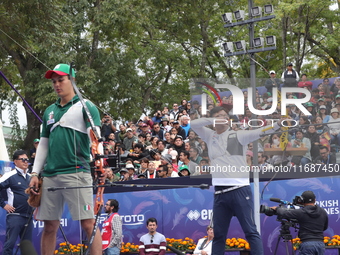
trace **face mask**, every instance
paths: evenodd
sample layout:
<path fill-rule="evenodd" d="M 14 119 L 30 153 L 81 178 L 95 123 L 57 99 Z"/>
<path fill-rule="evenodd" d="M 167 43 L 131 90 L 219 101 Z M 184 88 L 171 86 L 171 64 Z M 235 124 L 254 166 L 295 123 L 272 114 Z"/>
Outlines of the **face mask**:
<path fill-rule="evenodd" d="M 279 143 L 279 139 L 273 139 L 273 144 L 278 145 Z"/>

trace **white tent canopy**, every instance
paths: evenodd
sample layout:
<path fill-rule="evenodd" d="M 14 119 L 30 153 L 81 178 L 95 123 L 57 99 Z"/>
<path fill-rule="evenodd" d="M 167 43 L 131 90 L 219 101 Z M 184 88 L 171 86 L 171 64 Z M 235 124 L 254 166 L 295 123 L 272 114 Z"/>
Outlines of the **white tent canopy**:
<path fill-rule="evenodd" d="M 7 150 L 4 137 L 3 132 L 3 124 L 1 120 L 0 121 L 0 160 L 5 161 L 9 161 L 8 153 Z"/>

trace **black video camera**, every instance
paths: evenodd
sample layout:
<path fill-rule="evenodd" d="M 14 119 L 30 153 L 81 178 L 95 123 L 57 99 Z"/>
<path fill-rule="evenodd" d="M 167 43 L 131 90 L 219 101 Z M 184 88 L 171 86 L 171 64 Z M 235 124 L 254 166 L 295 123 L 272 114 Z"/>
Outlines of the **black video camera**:
<path fill-rule="evenodd" d="M 270 202 L 271 201 L 275 202 L 280 203 L 279 206 L 283 206 L 286 205 L 287 207 L 287 209 L 295 209 L 294 205 L 297 205 L 296 201 L 294 201 L 298 198 L 296 196 L 292 203 L 288 201 L 282 200 L 278 198 L 270 198 Z M 277 215 L 276 210 L 269 207 L 265 205 L 261 205 L 260 208 L 260 213 L 264 213 L 265 215 L 270 216 Z"/>

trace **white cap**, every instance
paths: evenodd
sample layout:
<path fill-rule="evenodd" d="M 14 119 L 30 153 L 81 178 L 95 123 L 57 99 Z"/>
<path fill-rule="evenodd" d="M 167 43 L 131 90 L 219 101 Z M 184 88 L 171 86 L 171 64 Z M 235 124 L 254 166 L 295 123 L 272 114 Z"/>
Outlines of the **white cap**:
<path fill-rule="evenodd" d="M 135 169 L 133 165 L 131 164 L 126 164 L 125 168 L 128 169 Z"/>
<path fill-rule="evenodd" d="M 178 152 L 176 150 L 172 150 L 169 154 L 171 155 L 172 159 L 176 159 L 178 155 Z"/>
<path fill-rule="evenodd" d="M 130 132 L 134 131 L 130 128 L 129 128 L 126 130 L 127 132 L 132 131 Z"/>
<path fill-rule="evenodd" d="M 273 70 L 272 70 L 268 73 L 270 74 L 274 73 L 275 74 L 277 73 Z"/>
<path fill-rule="evenodd" d="M 333 108 L 332 110 L 331 108 L 331 114 L 335 112 L 338 113 L 339 113 L 339 112 L 337 108 Z"/>

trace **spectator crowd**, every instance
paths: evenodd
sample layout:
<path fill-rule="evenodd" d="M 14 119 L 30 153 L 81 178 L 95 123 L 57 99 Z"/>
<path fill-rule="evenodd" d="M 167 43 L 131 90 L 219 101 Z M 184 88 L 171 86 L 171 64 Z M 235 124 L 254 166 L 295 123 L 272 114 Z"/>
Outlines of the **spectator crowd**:
<path fill-rule="evenodd" d="M 108 175 L 107 182 L 132 180 L 142 178 L 163 178 L 189 176 L 209 174 L 209 157 L 206 143 L 190 128 L 190 121 L 202 117 L 209 117 L 209 111 L 220 103 L 215 104 L 212 99 L 208 97 L 206 115 L 202 116 L 202 107 L 198 101 L 190 101 L 183 99 L 180 104 L 174 103 L 171 110 L 166 106 L 161 110 L 157 110 L 154 116 L 146 116 L 134 123 L 130 121 L 120 125 L 117 130 L 109 114 L 105 114 L 102 120 L 102 135 L 105 136 L 104 149 L 106 155 L 119 153 L 124 163 L 123 167 L 112 169 L 107 159 L 107 169 Z M 308 81 L 306 73 L 299 76 L 289 63 L 287 69 L 282 75 L 281 79 L 276 78 L 276 72 L 272 70 L 269 74 L 270 78 L 263 84 L 268 91 L 262 94 L 256 93 L 256 108 L 263 110 L 271 108 L 273 102 L 272 89 L 283 87 L 297 87 L 304 88 L 310 91 L 312 96 L 304 106 L 312 115 L 306 115 L 294 105 L 287 105 L 286 112 L 281 112 L 280 103 L 272 114 L 254 117 L 265 126 L 270 124 L 269 119 L 280 119 L 282 115 L 298 124 L 288 132 L 288 147 L 296 148 L 301 147 L 307 148 L 305 154 L 301 156 L 289 155 L 274 155 L 270 156 L 266 154 L 266 148 L 280 148 L 280 134 L 262 137 L 258 141 L 258 166 L 281 165 L 304 165 L 313 163 L 324 164 L 336 164 L 335 154 L 340 148 L 340 78 L 336 78 L 334 84 L 329 84 L 329 79 L 325 78 L 316 88 L 312 90 L 312 82 Z M 256 125 L 252 121 L 252 126 L 248 125 L 248 121 L 253 118 L 252 114 L 247 105 L 248 92 L 244 90 L 245 110 L 245 115 L 234 115 L 232 107 L 233 101 L 233 96 L 223 97 L 221 105 L 227 109 L 233 121 L 232 130 L 249 130 Z M 249 166 L 253 165 L 253 144 L 248 144 L 247 161 Z M 302 98 L 305 94 L 299 93 L 288 93 L 287 98 Z"/>

